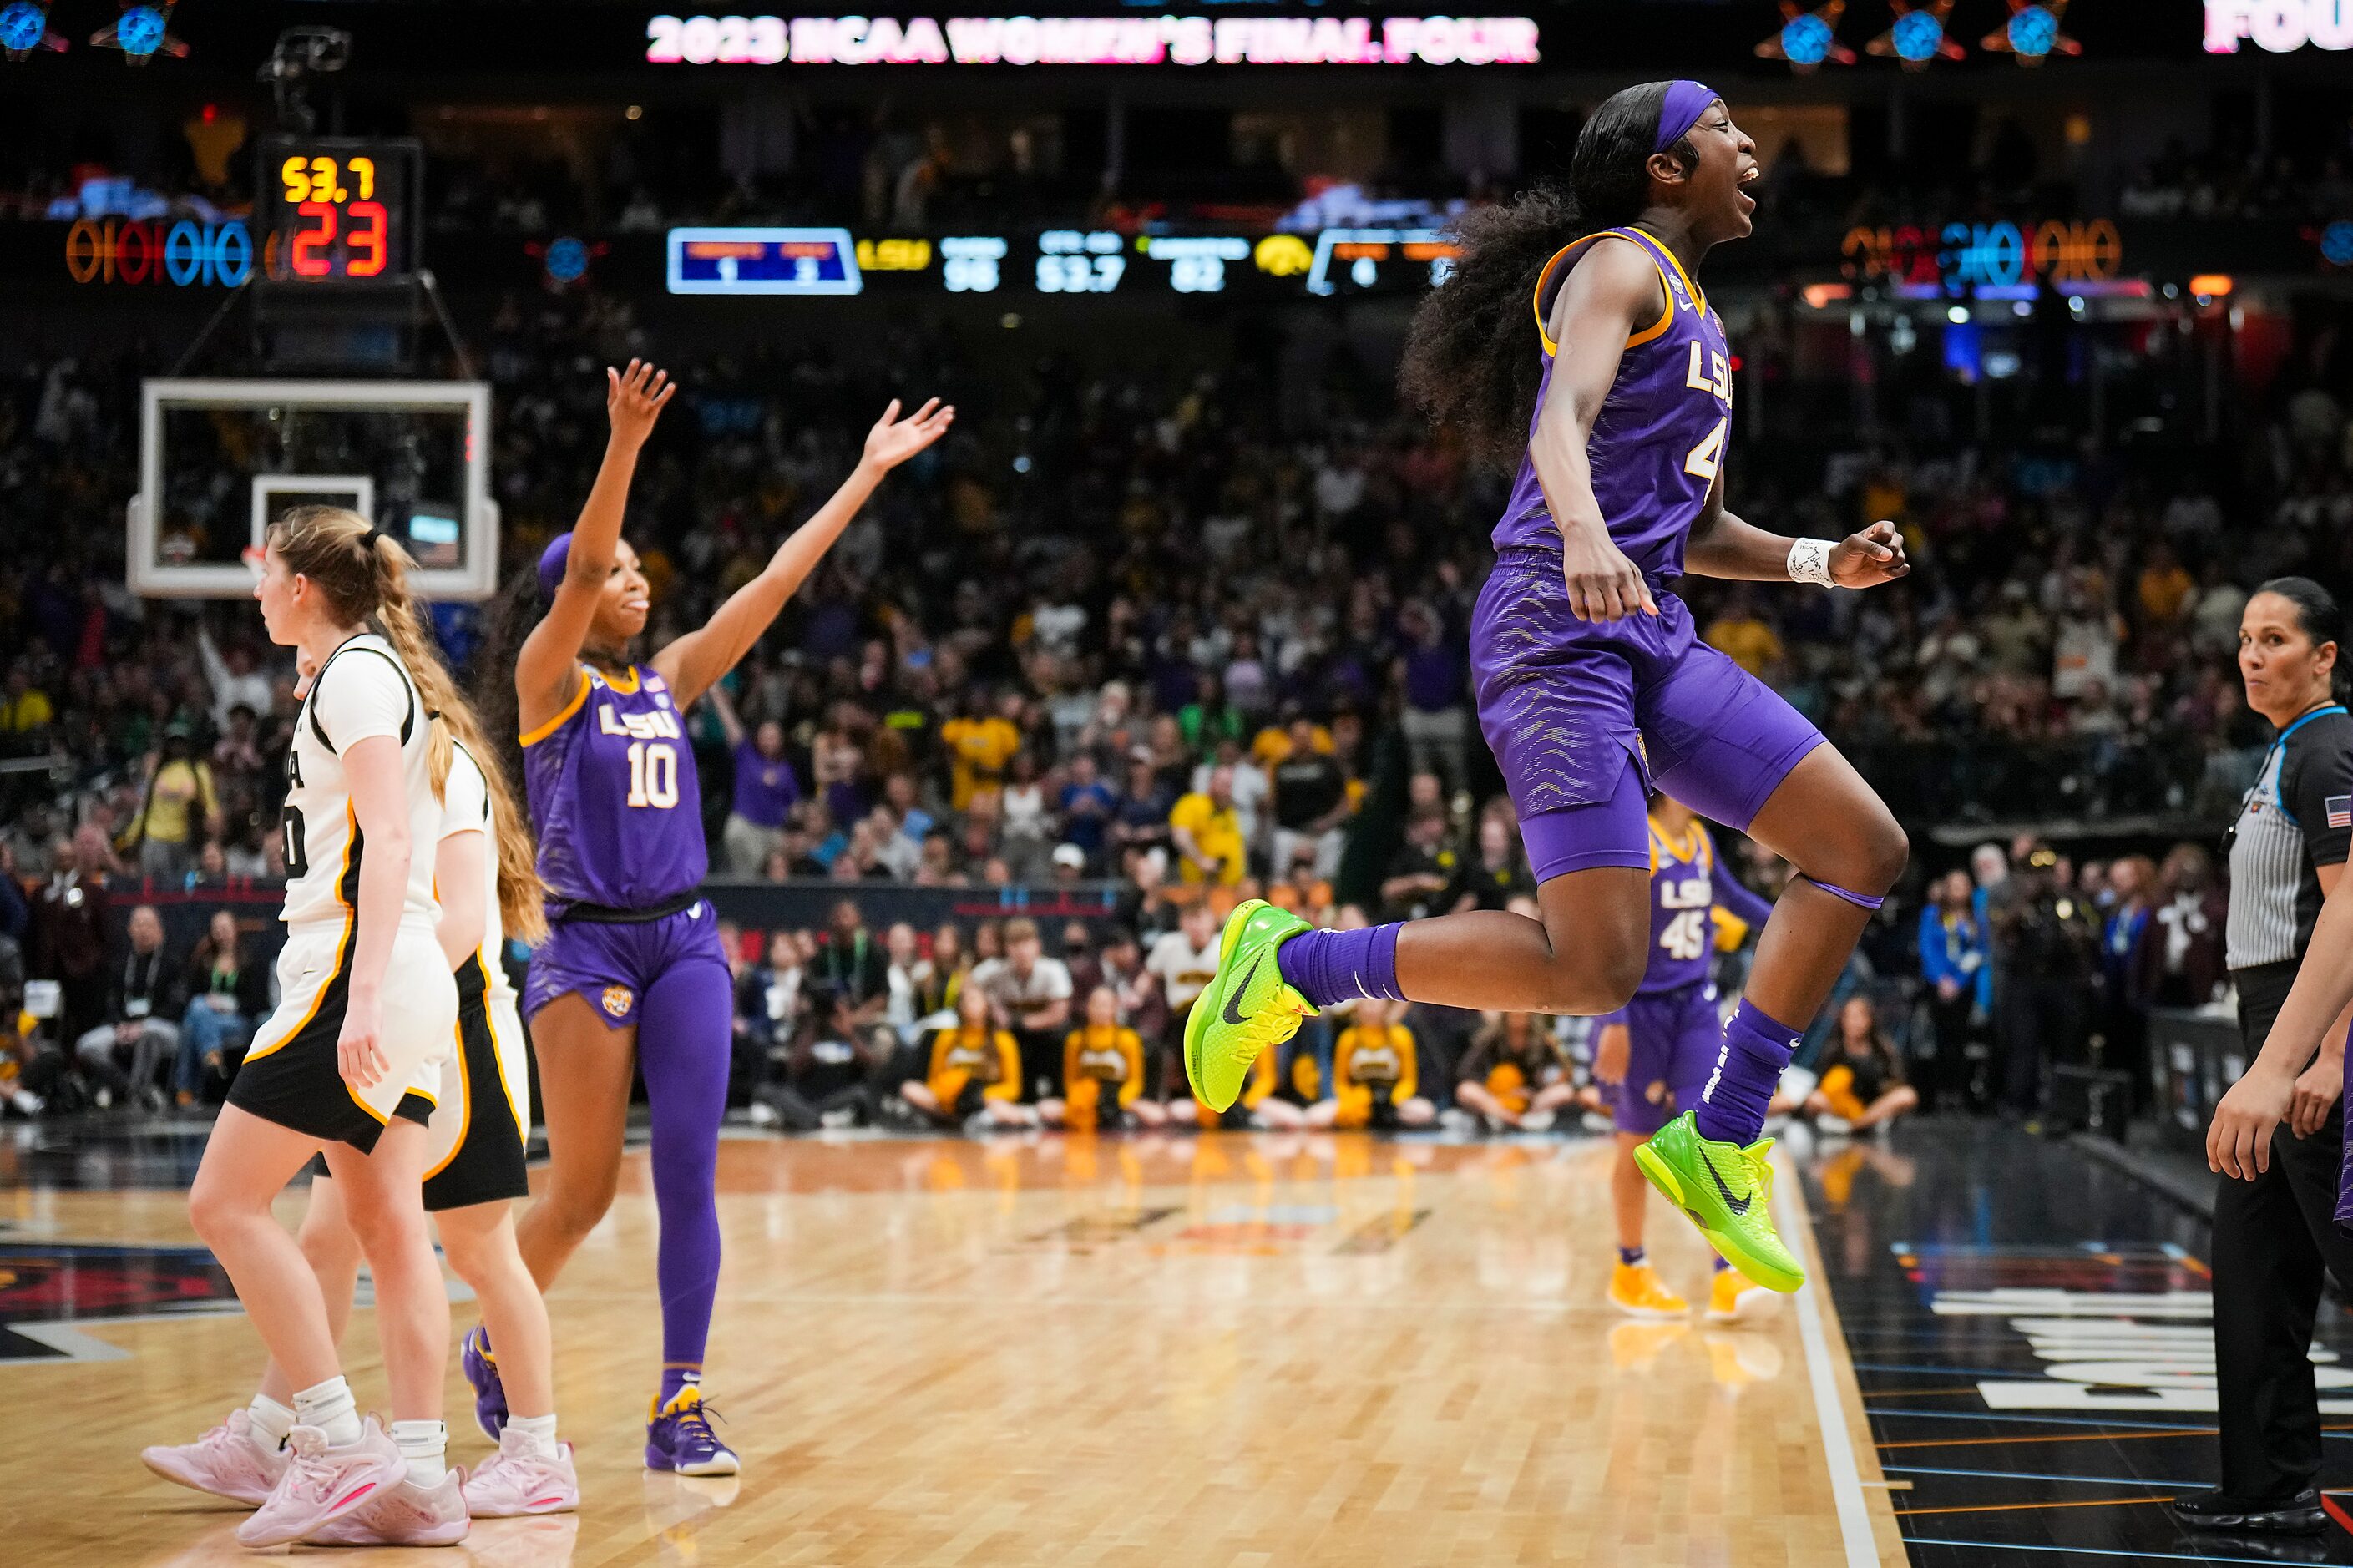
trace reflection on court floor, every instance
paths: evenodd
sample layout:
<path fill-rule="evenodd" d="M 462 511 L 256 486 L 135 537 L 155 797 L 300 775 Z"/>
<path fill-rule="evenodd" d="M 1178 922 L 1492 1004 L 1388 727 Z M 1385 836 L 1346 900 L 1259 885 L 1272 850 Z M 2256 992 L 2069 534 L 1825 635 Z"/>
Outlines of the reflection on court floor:
<path fill-rule="evenodd" d="M 2214 1363 L 2204 1224 L 2104 1162 L 2000 1124 L 1920 1122 L 1890 1145 L 1863 1141 L 1831 1145 L 1805 1163 L 1815 1223 L 1883 1472 L 1913 1562 L 1921 1565 L 2130 1562 L 2353 1563 L 2353 1539 L 2339 1531 L 2309 1541 L 2191 1535 L 2171 1522 L 2165 1500 L 2215 1484 Z M 2339 1363 L 2353 1348 L 2353 1318 L 2324 1303 L 2313 1352 L 2334 1437 L 2353 1438 L 2353 1373 Z"/>
<path fill-rule="evenodd" d="M 628 1160 L 621 1197 L 552 1297 L 563 1434 L 578 1446 L 586 1510 L 576 1521 L 489 1521 L 438 1563 L 1075 1563 L 1125 1564 L 1551 1563 L 1682 1565 L 1902 1561 L 1883 1489 L 1868 1490 L 1858 1557 L 1841 1531 L 1810 1370 L 1793 1312 L 1752 1328 L 1625 1321 L 1609 1308 L 1608 1149 L 1589 1142 L 1451 1144 L 1366 1137 L 1210 1136 L 724 1142 L 720 1175 L 727 1250 L 707 1387 L 747 1470 L 732 1488 L 644 1474 L 638 1451 L 658 1350 L 649 1181 L 641 1153 Z M 0 1404 L 77 1413 L 72 1423 L 0 1422 L 0 1462 L 49 1481 L 11 1496 L 12 1565 L 245 1562 L 229 1535 L 239 1515 L 148 1477 L 133 1458 L 139 1443 L 195 1435 L 248 1394 L 259 1352 L 241 1317 L 78 1322 L 121 1360 L 0 1364 Z M 181 1193 L 24 1186 L 0 1199 L 11 1243 L 189 1247 Z M 1652 1253 L 1669 1279 L 1703 1297 L 1708 1260 L 1695 1235 L 1658 1210 Z M 354 1385 L 382 1400 L 370 1314 L 360 1313 L 346 1345 Z M 452 1462 L 476 1463 L 487 1447 L 470 1426 L 452 1434 Z"/>

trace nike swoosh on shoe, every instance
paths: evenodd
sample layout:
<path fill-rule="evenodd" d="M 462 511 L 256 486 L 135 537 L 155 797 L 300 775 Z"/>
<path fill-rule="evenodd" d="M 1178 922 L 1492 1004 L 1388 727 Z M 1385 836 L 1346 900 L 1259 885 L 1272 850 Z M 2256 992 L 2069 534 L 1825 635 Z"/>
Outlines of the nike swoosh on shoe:
<path fill-rule="evenodd" d="M 1753 1198 L 1737 1197 L 1728 1189 L 1710 1158 L 1703 1152 L 1702 1163 L 1732 1213 L 1736 1216 L 1745 1215 L 1750 1208 Z"/>
<path fill-rule="evenodd" d="M 1262 952 L 1254 959 L 1251 970 L 1229 990 L 1222 1014 L 1224 1022 L 1234 1026 L 1240 1026 L 1247 1023 L 1247 1017 L 1238 1008 L 1239 1000 L 1249 987 L 1265 959 Z"/>

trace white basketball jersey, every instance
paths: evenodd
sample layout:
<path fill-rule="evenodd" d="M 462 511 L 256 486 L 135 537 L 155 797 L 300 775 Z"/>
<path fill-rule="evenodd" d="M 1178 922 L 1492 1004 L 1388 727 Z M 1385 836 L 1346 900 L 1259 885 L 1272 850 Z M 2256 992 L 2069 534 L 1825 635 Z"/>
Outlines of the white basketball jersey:
<path fill-rule="evenodd" d="M 354 819 L 343 757 L 347 748 L 364 740 L 383 735 L 397 741 L 409 821 L 411 854 L 402 923 L 421 923 L 429 931 L 439 916 L 433 890 L 434 850 L 442 831 L 443 806 L 431 789 L 427 752 L 430 723 L 415 685 L 388 642 L 367 632 L 343 643 L 323 664 L 299 713 L 288 762 L 288 789 L 282 827 L 288 879 L 283 921 L 290 928 L 343 926 L 353 917 L 366 845 Z"/>
<path fill-rule="evenodd" d="M 463 744 L 454 744 L 449 773 L 445 784 L 442 818 L 438 837 L 444 838 L 466 832 L 481 833 L 484 892 L 484 924 L 480 953 L 487 973 L 489 994 L 494 997 L 513 994 L 503 963 L 504 940 L 499 894 L 499 856 L 487 783 L 480 765 Z"/>

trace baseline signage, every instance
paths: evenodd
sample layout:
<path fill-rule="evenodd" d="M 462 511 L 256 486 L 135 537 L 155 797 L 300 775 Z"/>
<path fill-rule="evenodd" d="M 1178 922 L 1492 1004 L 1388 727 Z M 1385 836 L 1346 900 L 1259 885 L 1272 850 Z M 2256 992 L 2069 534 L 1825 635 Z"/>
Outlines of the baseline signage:
<path fill-rule="evenodd" d="M 2353 49 L 2353 0 L 2205 0 L 2204 50 L 2211 54 L 2237 53 L 2243 39 L 2270 53 L 2291 53 L 2309 46 L 2327 50 Z"/>
<path fill-rule="evenodd" d="M 1180 66 L 1462 66 L 1539 64 L 1539 26 L 1527 16 L 1175 16 L 900 17 L 658 15 L 648 22 L 645 61 L 655 64 Z"/>

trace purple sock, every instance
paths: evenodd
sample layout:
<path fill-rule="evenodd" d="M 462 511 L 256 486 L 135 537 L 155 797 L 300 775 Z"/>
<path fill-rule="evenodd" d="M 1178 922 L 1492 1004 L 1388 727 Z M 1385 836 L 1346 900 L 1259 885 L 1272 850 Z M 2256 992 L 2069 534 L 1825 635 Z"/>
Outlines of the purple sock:
<path fill-rule="evenodd" d="M 1393 923 L 1352 930 L 1316 930 L 1302 933 L 1284 942 L 1277 950 L 1277 965 L 1282 977 L 1319 1009 L 1339 1002 L 1365 999 L 1398 1002 L 1407 1000 L 1397 983 L 1395 952 L 1400 925 Z"/>
<path fill-rule="evenodd" d="M 1695 1124 L 1701 1137 L 1746 1146 L 1759 1138 L 1771 1097 L 1801 1037 L 1801 1032 L 1777 1022 L 1743 997 L 1726 1028 L 1716 1065 L 1695 1110 Z"/>

